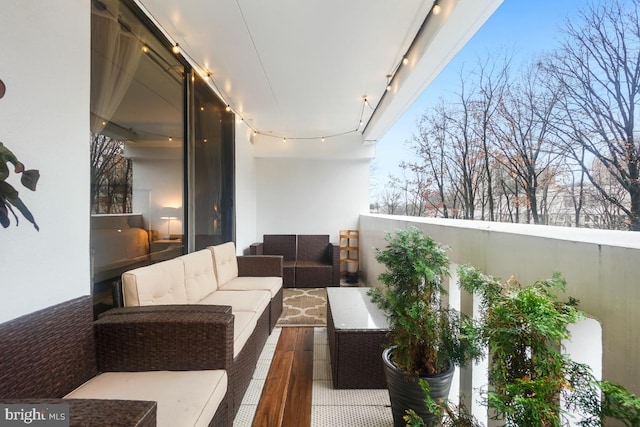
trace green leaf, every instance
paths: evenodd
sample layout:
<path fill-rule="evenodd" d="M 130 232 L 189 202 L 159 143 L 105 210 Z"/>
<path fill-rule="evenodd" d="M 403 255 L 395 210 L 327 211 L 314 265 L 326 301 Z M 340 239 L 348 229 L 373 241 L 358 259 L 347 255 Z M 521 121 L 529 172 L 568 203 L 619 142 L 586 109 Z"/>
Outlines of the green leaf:
<path fill-rule="evenodd" d="M 39 227 L 35 221 L 34 217 L 24 203 L 18 198 L 7 198 L 7 201 L 18 209 L 28 221 L 32 223 L 37 231 L 39 231 Z"/>
<path fill-rule="evenodd" d="M 21 181 L 22 185 L 31 190 L 35 192 L 37 183 L 40 177 L 39 170 L 27 170 L 22 173 Z"/>

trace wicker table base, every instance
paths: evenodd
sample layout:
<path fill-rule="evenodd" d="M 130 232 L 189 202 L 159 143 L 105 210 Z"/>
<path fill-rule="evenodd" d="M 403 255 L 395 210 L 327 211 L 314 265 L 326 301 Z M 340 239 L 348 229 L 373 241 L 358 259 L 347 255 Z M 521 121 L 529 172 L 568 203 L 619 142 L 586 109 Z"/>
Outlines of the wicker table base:
<path fill-rule="evenodd" d="M 371 302 L 367 294 L 368 288 L 327 288 L 327 331 L 331 361 L 331 366 L 334 389 L 367 389 L 386 388 L 386 384 L 381 356 L 388 331 L 386 319 L 383 312 Z"/>

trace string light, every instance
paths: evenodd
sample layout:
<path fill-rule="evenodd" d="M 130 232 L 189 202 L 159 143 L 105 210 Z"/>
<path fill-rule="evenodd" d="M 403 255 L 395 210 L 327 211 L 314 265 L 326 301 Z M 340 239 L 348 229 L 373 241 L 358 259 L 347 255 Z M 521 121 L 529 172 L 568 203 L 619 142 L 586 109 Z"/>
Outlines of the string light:
<path fill-rule="evenodd" d="M 191 66 L 193 69 L 205 71 L 203 78 L 208 79 L 220 98 L 224 98 L 221 91 L 209 70 L 202 66 L 181 48 L 178 42 L 172 43 L 171 51 L 176 55 L 180 54 Z M 358 132 L 364 123 L 363 117 L 364 113 L 364 104 L 372 108 L 365 95 L 363 102 L 359 120 L 359 124 L 357 128 L 329 135 L 306 137 L 281 137 L 283 142 L 286 143 L 287 139 L 300 140 L 320 140 L 325 143 L 326 138 L 333 137 L 338 137 Z M 241 121 L 245 122 L 253 132 L 254 137 L 259 134 L 271 137 L 277 137 L 276 135 L 263 133 L 249 124 L 239 112 L 232 111 L 239 117 Z M 143 52 L 148 53 L 151 49 L 143 40 L 137 39 L 143 44 L 142 48 Z M 155 19 L 155 25 L 167 35 L 170 39 L 169 32 L 160 26 L 157 19 Z M 230 104 L 227 103 L 225 109 L 228 113 L 233 110 Z M 408 62 L 406 57 L 403 57 L 403 64 Z M 153 18 L 153 16 L 147 9 L 145 12 Z M 192 74 L 192 81 L 195 81 L 195 74 Z M 389 79 L 387 91 L 390 89 L 390 81 Z M 169 141 L 173 141 L 173 137 L 169 136 Z M 387 77 L 392 78 L 389 74 Z"/>

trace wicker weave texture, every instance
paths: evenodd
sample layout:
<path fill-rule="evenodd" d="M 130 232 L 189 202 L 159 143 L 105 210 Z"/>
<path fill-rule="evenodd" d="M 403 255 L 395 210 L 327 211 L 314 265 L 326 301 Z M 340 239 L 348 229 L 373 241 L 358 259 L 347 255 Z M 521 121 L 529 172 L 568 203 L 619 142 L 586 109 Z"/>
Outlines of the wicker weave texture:
<path fill-rule="evenodd" d="M 236 258 L 238 263 L 238 272 L 239 276 L 260 277 L 282 277 L 283 259 L 282 255 L 267 255 L 259 256 L 239 256 Z"/>
<path fill-rule="evenodd" d="M 384 345 L 387 341 L 387 331 L 376 331 L 342 330 L 336 331 L 330 305 L 327 304 L 327 331 L 330 355 L 333 384 L 336 389 L 379 389 L 386 388 L 386 382 L 381 355 Z"/>
<path fill-rule="evenodd" d="M 96 375 L 95 350 L 92 324 L 93 318 L 91 296 L 84 296 L 23 316 L 0 325 L 0 398 L 7 399 L 38 398 L 61 398 L 81 384 Z"/>
<path fill-rule="evenodd" d="M 263 255 L 281 255 L 284 257 L 284 261 L 296 261 L 297 243 L 297 235 L 263 235 Z"/>
<path fill-rule="evenodd" d="M 187 305 L 177 306 L 150 307 L 147 311 L 139 307 L 128 314 L 119 312 L 112 315 L 103 315 L 95 324 L 97 347 L 97 360 L 99 369 L 103 371 L 195 370 L 218 369 L 230 369 L 233 353 L 233 316 L 227 312 L 220 312 L 220 306 L 200 306 Z"/>
<path fill-rule="evenodd" d="M 298 235 L 298 242 L 297 261 L 315 261 L 329 264 L 331 260 L 328 250 L 329 246 L 329 235 Z"/>
<path fill-rule="evenodd" d="M 157 403 L 149 401 L 115 400 L 89 399 L 20 399 L 10 401 L 0 400 L 0 403 L 5 403 L 29 405 L 52 404 L 64 404 L 69 405 L 69 427 L 106 426 L 124 426 L 147 427 L 155 427 L 157 422 Z"/>

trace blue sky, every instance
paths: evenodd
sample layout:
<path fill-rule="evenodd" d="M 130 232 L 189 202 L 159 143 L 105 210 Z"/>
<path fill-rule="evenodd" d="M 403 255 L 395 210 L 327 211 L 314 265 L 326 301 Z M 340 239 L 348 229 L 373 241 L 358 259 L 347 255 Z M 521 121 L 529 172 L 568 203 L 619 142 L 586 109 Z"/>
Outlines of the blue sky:
<path fill-rule="evenodd" d="M 376 145 L 376 157 L 371 181 L 383 183 L 389 174 L 401 175 L 398 165 L 403 159 L 411 159 L 411 154 L 405 149 L 405 141 L 410 139 L 418 120 L 429 106 L 434 105 L 440 97 L 447 98 L 459 88 L 459 74 L 462 69 L 471 70 L 479 58 L 486 58 L 489 52 L 495 52 L 502 49 L 513 53 L 513 62 L 514 66 L 553 48 L 562 36 L 560 30 L 566 21 L 576 14 L 580 7 L 587 4 L 587 0 L 505 0 L 492 16 L 401 118 Z"/>

